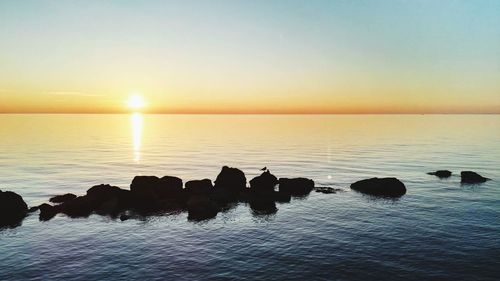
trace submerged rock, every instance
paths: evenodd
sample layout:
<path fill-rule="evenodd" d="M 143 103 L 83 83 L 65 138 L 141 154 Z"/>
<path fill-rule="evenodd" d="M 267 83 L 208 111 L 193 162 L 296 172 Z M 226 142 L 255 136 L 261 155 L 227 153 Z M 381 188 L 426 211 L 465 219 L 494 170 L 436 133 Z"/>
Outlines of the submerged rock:
<path fill-rule="evenodd" d="M 375 178 L 377 177 L 354 182 L 356 183 L 351 184 L 350 188 L 359 192 L 377 196 L 398 197 L 403 196 L 406 192 L 406 187 L 401 181 L 396 178 Z"/>
<path fill-rule="evenodd" d="M 291 194 L 293 196 L 304 196 L 310 193 L 311 191 L 314 187 L 314 181 L 310 179 L 304 178 L 280 178 L 279 181 L 279 191 Z"/>
<path fill-rule="evenodd" d="M 240 170 L 236 168 L 232 168 L 230 167 L 224 166 L 214 182 L 214 187 L 217 191 L 221 189 L 227 192 L 231 193 L 236 194 L 247 188 L 246 187 L 246 178 L 244 173 Z"/>
<path fill-rule="evenodd" d="M 461 174 L 461 182 L 464 183 L 468 183 L 472 184 L 477 183 L 483 183 L 491 179 L 487 178 L 486 178 L 482 176 L 475 172 L 471 171 L 462 171 Z"/>
<path fill-rule="evenodd" d="M 261 175 L 256 177 L 251 180 L 250 181 L 250 188 L 255 191 L 273 191 L 275 187 L 278 183 L 278 179 L 274 175 L 269 172 L 271 171 L 266 171 L 261 174 Z"/>
<path fill-rule="evenodd" d="M 447 178 L 451 176 L 452 174 L 452 172 L 447 170 L 437 170 L 439 171 L 431 172 L 427 173 L 427 174 L 436 176 L 440 178 Z"/>
<path fill-rule="evenodd" d="M 15 226 L 19 225 L 26 215 L 28 211 L 28 207 L 21 196 L 16 193 L 9 191 L 0 191 L 0 227 L 9 226 Z"/>
<path fill-rule="evenodd" d="M 48 200 L 53 203 L 62 203 L 73 199 L 77 197 L 76 195 L 70 193 L 66 193 L 68 194 L 54 196 Z"/>

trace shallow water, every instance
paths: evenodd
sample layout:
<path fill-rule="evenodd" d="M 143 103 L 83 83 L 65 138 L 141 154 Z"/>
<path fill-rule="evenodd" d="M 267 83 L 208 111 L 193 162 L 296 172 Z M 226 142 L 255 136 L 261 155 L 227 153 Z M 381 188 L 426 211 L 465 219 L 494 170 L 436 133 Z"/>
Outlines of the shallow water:
<path fill-rule="evenodd" d="M 498 280 L 500 271 L 500 115 L 292 115 L 134 115 L 0 115 L 0 189 L 18 192 L 30 206 L 45 202 L 53 195 L 69 192 L 82 194 L 94 184 L 107 183 L 127 188 L 134 175 L 175 175 L 186 180 L 208 178 L 214 180 L 223 165 L 240 167 L 250 180 L 265 165 L 276 175 L 283 177 L 305 176 L 314 179 L 317 186 L 329 186 L 346 190 L 336 194 L 312 193 L 306 198 L 278 205 L 279 211 L 273 216 L 255 216 L 244 203 L 224 213 L 219 213 L 215 219 L 198 223 L 188 222 L 186 213 L 123 222 L 94 215 L 86 219 L 72 219 L 59 215 L 47 222 L 39 222 L 36 212 L 25 219 L 20 227 L 0 230 L 0 280 L 208 280 L 424 280 Z M 347 187 L 354 181 L 373 176 L 396 176 L 407 185 L 408 193 L 398 200 L 379 199 L 353 192 Z M 460 170 L 473 170 L 493 180 L 480 185 L 460 185 Z M 443 180 L 425 174 L 436 169 L 450 169 L 456 174 L 449 179 Z"/>

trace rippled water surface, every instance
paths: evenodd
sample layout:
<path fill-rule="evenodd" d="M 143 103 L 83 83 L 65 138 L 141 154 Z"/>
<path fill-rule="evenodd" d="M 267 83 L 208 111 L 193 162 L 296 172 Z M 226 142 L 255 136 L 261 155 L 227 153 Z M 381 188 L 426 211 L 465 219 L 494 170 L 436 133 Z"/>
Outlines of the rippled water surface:
<path fill-rule="evenodd" d="M 86 219 L 72 219 L 59 215 L 47 222 L 39 222 L 37 213 L 29 215 L 18 228 L 0 230 L 0 280 L 246 280 L 499 280 L 500 270 L 500 115 L 410 115 L 274 116 L 136 115 L 0 115 L 0 189 L 18 192 L 30 206 L 46 202 L 51 196 L 68 192 L 82 194 L 94 184 L 107 183 L 127 188 L 135 175 L 175 175 L 187 180 L 207 178 L 214 180 L 223 165 L 242 168 L 248 179 L 260 173 L 259 169 L 266 165 L 276 176 L 287 177 L 303 176 L 313 178 L 318 186 L 329 186 L 346 190 L 336 194 L 312 193 L 306 198 L 278 205 L 279 211 L 273 216 L 256 216 L 243 204 L 218 215 L 215 219 L 198 223 L 188 222 L 186 213 L 123 221 L 93 215 Z M 349 183 L 372 176 L 396 176 L 404 182 L 409 191 L 399 200 L 378 199 L 349 190 Z M 460 185 L 460 170 L 473 170 L 493 180 L 480 185 Z M 449 179 L 441 180 L 425 173 L 438 169 L 450 169 L 456 174 Z"/>

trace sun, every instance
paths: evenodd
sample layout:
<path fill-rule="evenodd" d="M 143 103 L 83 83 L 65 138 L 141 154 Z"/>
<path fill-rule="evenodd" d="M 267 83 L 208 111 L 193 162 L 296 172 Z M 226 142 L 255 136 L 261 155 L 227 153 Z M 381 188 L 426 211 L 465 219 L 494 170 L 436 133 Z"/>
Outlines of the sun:
<path fill-rule="evenodd" d="M 128 98 L 127 102 L 127 106 L 131 109 L 137 110 L 145 107 L 145 102 L 143 97 L 139 94 L 133 94 Z"/>

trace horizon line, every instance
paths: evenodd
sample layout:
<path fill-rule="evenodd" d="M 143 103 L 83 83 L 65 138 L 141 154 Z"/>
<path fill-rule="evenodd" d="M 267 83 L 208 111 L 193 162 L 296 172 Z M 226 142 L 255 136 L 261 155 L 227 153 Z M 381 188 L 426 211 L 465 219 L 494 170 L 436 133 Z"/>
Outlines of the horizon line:
<path fill-rule="evenodd" d="M 131 112 L 0 112 L 0 115 L 53 115 L 68 115 L 72 114 L 89 115 L 125 115 L 137 113 L 147 115 L 500 115 L 500 112 L 359 112 L 357 113 L 329 112 L 259 112 L 216 112 L 153 112 L 129 111 Z"/>

